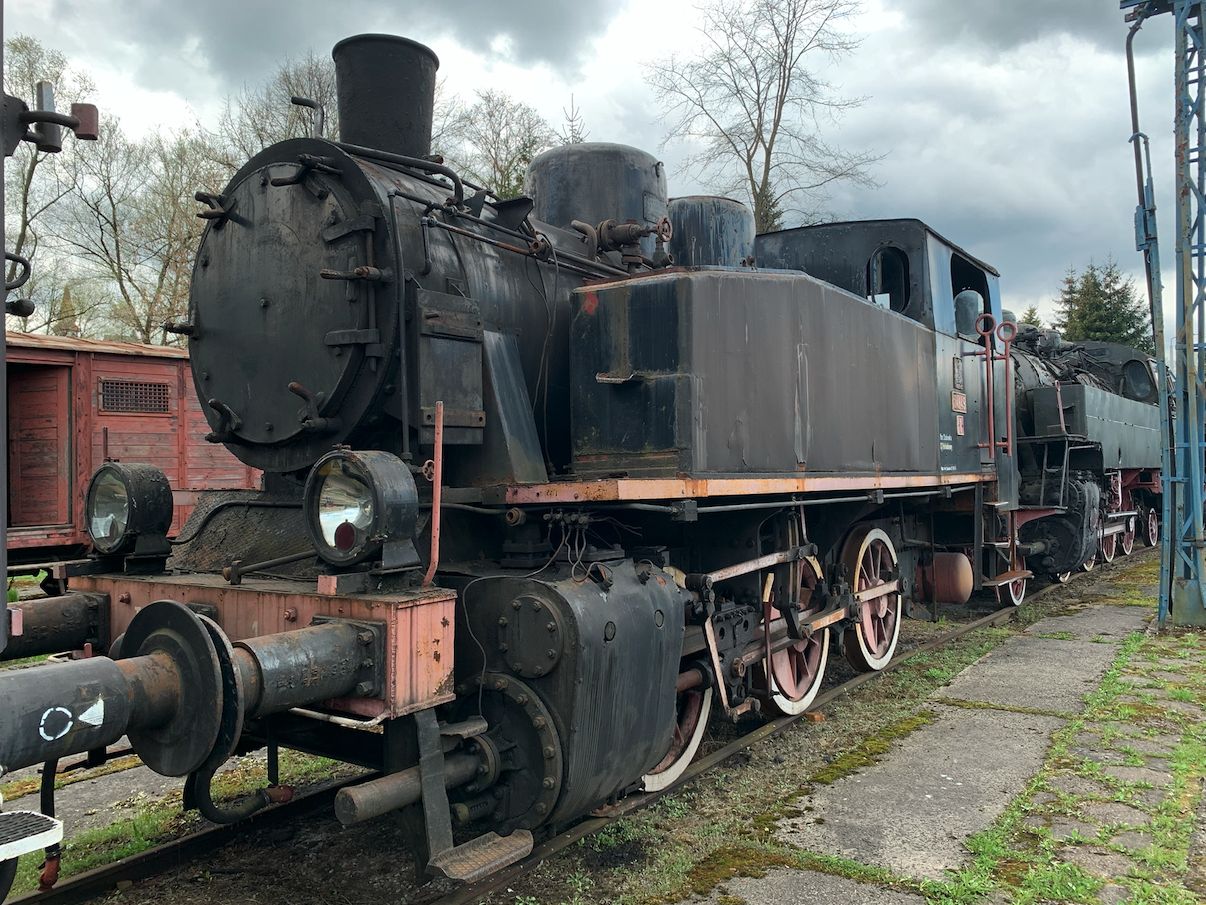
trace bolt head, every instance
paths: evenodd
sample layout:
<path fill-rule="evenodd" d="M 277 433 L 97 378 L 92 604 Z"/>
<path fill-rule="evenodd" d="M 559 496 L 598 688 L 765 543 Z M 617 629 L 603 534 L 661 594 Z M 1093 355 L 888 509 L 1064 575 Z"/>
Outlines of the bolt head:
<path fill-rule="evenodd" d="M 519 610 L 521 606 L 520 602 L 517 598 L 511 602 L 511 607 L 515 610 Z"/>
<path fill-rule="evenodd" d="M 367 645 L 372 643 L 374 637 L 372 632 L 366 630 L 358 633 L 357 640 L 362 645 Z"/>
<path fill-rule="evenodd" d="M 521 706 L 525 706 L 529 700 L 527 695 L 520 693 L 516 698 L 516 703 Z"/>
<path fill-rule="evenodd" d="M 536 803 L 535 809 L 537 813 L 542 814 L 546 813 L 547 809 L 547 805 L 542 802 Z"/>
<path fill-rule="evenodd" d="M 541 603 L 537 601 L 533 601 L 532 608 L 533 612 L 537 612 L 541 611 L 542 607 Z"/>
<path fill-rule="evenodd" d="M 543 717 L 537 716 L 533 721 L 533 725 L 537 730 L 542 729 L 547 725 L 546 721 Z"/>
<path fill-rule="evenodd" d="M 545 626 L 548 632 L 552 633 L 556 631 L 556 626 L 554 622 L 550 622 Z"/>
<path fill-rule="evenodd" d="M 547 790 L 550 790 L 554 787 L 555 783 L 554 779 L 551 777 L 545 777 L 542 782 L 542 787 Z"/>
<path fill-rule="evenodd" d="M 498 648 L 500 652 L 506 652 L 508 649 L 508 645 L 504 642 L 499 642 Z"/>
<path fill-rule="evenodd" d="M 357 684 L 355 688 L 356 694 L 363 696 L 370 694 L 373 690 L 373 683 L 366 681 L 364 681 Z"/>
<path fill-rule="evenodd" d="M 556 659 L 556 651 L 553 649 L 547 649 L 547 655 L 549 659 Z"/>
<path fill-rule="evenodd" d="M 499 617 L 498 624 L 501 627 L 505 627 L 508 623 L 507 617 Z"/>
<path fill-rule="evenodd" d="M 547 759 L 552 759 L 555 755 L 555 751 L 554 747 L 550 745 L 545 747 L 543 751 L 544 757 Z"/>
<path fill-rule="evenodd" d="M 508 685 L 507 679 L 503 678 L 497 678 L 494 683 L 494 689 L 498 691 L 502 691 L 506 689 Z"/>

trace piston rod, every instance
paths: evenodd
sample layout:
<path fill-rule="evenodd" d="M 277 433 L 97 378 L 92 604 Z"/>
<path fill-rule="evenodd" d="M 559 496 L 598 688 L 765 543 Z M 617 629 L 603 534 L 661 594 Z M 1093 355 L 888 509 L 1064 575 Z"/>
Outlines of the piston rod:
<path fill-rule="evenodd" d="M 336 814 L 343 825 L 350 825 L 365 821 L 417 802 L 422 798 L 421 767 L 415 766 L 359 785 L 344 788 L 337 794 L 334 805 Z M 444 761 L 444 779 L 446 788 L 455 788 L 468 782 L 479 775 L 481 761 L 476 755 L 463 753 L 448 755 Z"/>

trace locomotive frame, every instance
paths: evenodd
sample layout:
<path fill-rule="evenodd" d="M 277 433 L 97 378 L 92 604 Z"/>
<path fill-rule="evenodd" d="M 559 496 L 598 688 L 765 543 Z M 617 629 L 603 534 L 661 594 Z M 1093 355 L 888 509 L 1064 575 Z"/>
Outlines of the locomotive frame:
<path fill-rule="evenodd" d="M 125 732 L 147 765 L 188 779 L 184 802 L 212 820 L 231 823 L 288 793 L 272 787 L 232 806 L 212 800 L 212 775 L 232 752 L 283 745 L 371 767 L 385 775 L 341 792 L 335 810 L 346 824 L 394 812 L 409 828 L 418 870 L 470 881 L 525 856 L 535 838 L 634 788 L 664 788 L 690 765 L 711 713 L 804 712 L 815 698 L 832 652 L 866 672 L 891 661 L 902 620 L 989 587 L 1018 604 L 1033 572 L 1064 573 L 1130 535 L 1161 485 L 1150 455 L 1155 381 L 1143 355 L 1107 344 L 1074 344 L 1015 325 L 1001 308 L 997 272 L 914 219 L 832 224 L 754 237 L 749 212 L 729 199 L 668 199 L 662 165 L 644 152 L 605 143 L 568 146 L 537 157 L 527 175 L 531 198 L 498 200 L 429 156 L 435 54 L 409 40 L 367 34 L 336 45 L 342 137 L 287 140 L 255 155 L 208 205 L 187 323 L 168 326 L 187 337 L 212 439 L 266 474 L 263 493 L 207 495 L 173 551 L 166 540 L 171 486 L 156 471 L 110 462 L 95 473 L 86 500 L 98 556 L 55 567 L 69 594 L 15 606 L 6 658 L 66 643 L 107 654 L 0 678 L 0 763 L 9 768 L 104 746 Z"/>

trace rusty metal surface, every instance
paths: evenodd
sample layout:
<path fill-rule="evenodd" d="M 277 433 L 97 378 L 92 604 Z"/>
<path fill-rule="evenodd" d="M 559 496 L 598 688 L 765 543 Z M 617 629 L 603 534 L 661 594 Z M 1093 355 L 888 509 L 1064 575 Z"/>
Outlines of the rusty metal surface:
<path fill-rule="evenodd" d="M 383 697 L 344 697 L 326 703 L 332 708 L 373 718 L 387 712 L 391 718 L 453 700 L 454 592 L 438 587 L 393 594 L 359 595 L 354 597 L 319 595 L 315 583 L 247 577 L 239 586 L 231 587 L 217 574 L 182 574 L 173 576 L 83 576 L 72 579 L 73 589 L 109 593 L 113 601 L 110 632 L 115 636 L 125 630 L 139 609 L 164 598 L 215 607 L 217 614 L 215 621 L 232 640 L 238 641 L 310 625 L 315 617 L 326 616 L 381 622 L 386 626 L 385 662 L 386 692 Z"/>
<path fill-rule="evenodd" d="M 8 644 L 0 655 L 0 659 L 6 660 L 83 649 L 90 644 L 98 651 L 106 650 L 108 642 L 108 618 L 109 600 L 105 594 L 87 594 L 75 592 L 63 596 L 13 602 L 8 605 L 15 617 L 0 626 L 0 630 L 8 633 Z M 14 630 L 19 626 L 20 632 Z"/>
<path fill-rule="evenodd" d="M 507 486 L 485 489 L 482 501 L 490 503 L 534 504 L 569 504 L 582 502 L 664 500 L 730 496 L 747 496 L 892 490 L 969 485 L 982 482 L 994 482 L 997 476 L 991 473 L 934 475 L 896 474 L 831 475 L 812 477 L 728 477 L 653 479 L 612 478 L 522 486 Z"/>
<path fill-rule="evenodd" d="M 139 356 L 163 358 L 188 359 L 187 349 L 175 347 L 68 337 L 12 332 L 6 332 L 6 342 L 8 346 L 18 349 L 39 349 L 113 354 L 124 356 Z"/>

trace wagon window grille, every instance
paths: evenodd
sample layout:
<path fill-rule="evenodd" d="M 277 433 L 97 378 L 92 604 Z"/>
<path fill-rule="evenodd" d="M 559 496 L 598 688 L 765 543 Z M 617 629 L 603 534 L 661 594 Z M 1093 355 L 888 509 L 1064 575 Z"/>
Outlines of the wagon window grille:
<path fill-rule="evenodd" d="M 101 395 L 101 410 L 106 412 L 127 413 L 168 414 L 169 410 L 170 386 L 166 384 L 121 380 L 110 380 L 102 379 L 100 383 Z"/>

